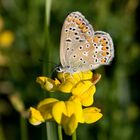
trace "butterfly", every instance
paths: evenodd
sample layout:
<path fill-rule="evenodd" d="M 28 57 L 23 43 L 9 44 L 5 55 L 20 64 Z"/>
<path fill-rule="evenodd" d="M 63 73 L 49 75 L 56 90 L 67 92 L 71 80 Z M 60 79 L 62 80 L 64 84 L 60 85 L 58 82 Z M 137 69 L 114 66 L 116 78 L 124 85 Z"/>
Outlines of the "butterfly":
<path fill-rule="evenodd" d="M 60 57 L 61 65 L 57 69 L 58 72 L 70 73 L 72 74 L 76 72 L 82 72 L 95 69 L 102 65 L 108 65 L 113 58 L 114 56 L 114 50 L 113 43 L 112 39 L 108 33 L 101 31 L 94 31 L 93 27 L 89 23 L 85 17 L 79 12 L 71 12 L 66 18 L 63 25 L 61 33 L 60 48 Z"/>

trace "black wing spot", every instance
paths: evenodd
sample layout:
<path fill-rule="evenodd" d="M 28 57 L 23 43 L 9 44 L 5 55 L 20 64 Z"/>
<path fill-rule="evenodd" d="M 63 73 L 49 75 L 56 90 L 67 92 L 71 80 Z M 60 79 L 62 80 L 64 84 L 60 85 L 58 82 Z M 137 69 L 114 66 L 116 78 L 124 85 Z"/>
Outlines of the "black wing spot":
<path fill-rule="evenodd" d="M 83 49 L 83 46 L 80 46 L 79 48 L 80 50 Z"/>
<path fill-rule="evenodd" d="M 94 67 L 92 63 L 90 66 L 92 69 Z"/>
<path fill-rule="evenodd" d="M 66 39 L 67 42 L 71 42 L 71 39 Z"/>
<path fill-rule="evenodd" d="M 90 45 L 88 44 L 87 43 L 86 48 L 89 48 Z"/>

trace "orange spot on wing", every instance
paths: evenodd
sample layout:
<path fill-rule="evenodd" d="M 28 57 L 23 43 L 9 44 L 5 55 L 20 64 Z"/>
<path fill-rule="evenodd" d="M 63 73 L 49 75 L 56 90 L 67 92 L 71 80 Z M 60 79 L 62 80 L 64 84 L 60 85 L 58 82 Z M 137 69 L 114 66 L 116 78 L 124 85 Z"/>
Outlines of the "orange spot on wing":
<path fill-rule="evenodd" d="M 102 50 L 107 51 L 107 49 L 105 45 L 104 47 L 103 45 Z"/>
<path fill-rule="evenodd" d="M 80 23 L 79 28 L 83 29 L 85 26 L 86 25 L 81 22 L 81 25 Z"/>
<path fill-rule="evenodd" d="M 104 63 L 107 61 L 104 59 L 102 59 L 101 62 Z"/>
<path fill-rule="evenodd" d="M 106 52 L 102 52 L 102 56 L 106 56 L 108 54 Z"/>
<path fill-rule="evenodd" d="M 87 32 L 88 30 L 85 26 L 82 30 L 83 33 Z"/>
<path fill-rule="evenodd" d="M 93 40 L 95 43 L 98 43 L 98 39 L 99 41 L 98 37 L 94 37 Z"/>
<path fill-rule="evenodd" d="M 82 22 L 78 19 L 76 17 L 75 20 L 76 24 L 80 25 L 81 23 Z"/>

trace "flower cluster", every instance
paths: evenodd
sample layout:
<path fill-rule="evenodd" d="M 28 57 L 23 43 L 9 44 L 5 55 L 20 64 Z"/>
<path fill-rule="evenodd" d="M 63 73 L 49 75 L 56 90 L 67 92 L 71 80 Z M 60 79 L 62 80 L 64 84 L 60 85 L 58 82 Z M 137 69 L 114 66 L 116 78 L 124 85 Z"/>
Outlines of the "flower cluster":
<path fill-rule="evenodd" d="M 95 84 L 98 82 L 101 76 L 100 74 L 94 74 L 90 71 L 86 71 L 88 72 L 83 72 L 71 74 L 65 73 L 58 73 L 58 80 L 57 78 L 54 80 L 47 77 L 37 77 L 37 83 L 39 83 L 43 89 L 52 92 L 56 91 L 60 91 L 64 93 L 72 93 L 69 95 L 71 95 L 67 101 L 62 101 L 55 98 L 47 98 L 43 100 L 38 104 L 36 108 L 30 107 L 29 112 L 30 110 L 30 115 L 29 119 L 30 123 L 34 125 L 38 125 L 43 122 L 46 121 L 55 121 L 62 126 L 64 130 L 67 135 L 72 135 L 76 129 L 78 125 L 78 123 L 89 123 L 87 124 L 93 123 L 99 120 L 102 116 L 100 112 L 101 110 L 91 105 L 94 103 L 93 96 L 96 90 Z"/>

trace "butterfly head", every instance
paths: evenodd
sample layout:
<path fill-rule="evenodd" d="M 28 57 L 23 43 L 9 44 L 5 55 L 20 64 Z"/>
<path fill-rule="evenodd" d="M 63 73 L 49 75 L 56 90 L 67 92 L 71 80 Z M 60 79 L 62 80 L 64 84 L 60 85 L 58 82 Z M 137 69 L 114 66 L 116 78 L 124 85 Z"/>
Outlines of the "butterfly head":
<path fill-rule="evenodd" d="M 75 68 L 71 68 L 71 66 L 67 65 L 69 66 L 64 67 L 60 66 L 57 67 L 56 70 L 58 72 L 71 73 L 71 74 L 77 72 L 77 69 Z"/>

